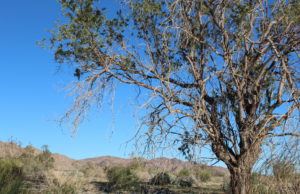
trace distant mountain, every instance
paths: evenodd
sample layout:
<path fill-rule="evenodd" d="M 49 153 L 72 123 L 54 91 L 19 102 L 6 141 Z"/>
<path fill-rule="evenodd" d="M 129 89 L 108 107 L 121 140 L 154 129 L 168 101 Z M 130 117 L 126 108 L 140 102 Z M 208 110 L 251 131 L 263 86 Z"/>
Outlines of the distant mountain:
<path fill-rule="evenodd" d="M 118 166 L 128 166 L 133 161 L 130 159 L 126 159 L 117 157 L 109 156 L 104 156 L 79 160 L 72 159 L 67 157 L 68 156 L 57 154 L 59 153 L 55 153 L 51 155 L 55 160 L 54 167 L 59 170 L 74 170 L 89 166 L 105 168 L 105 167 Z M 199 164 L 195 165 L 186 161 L 182 161 L 176 158 L 168 159 L 170 158 L 161 157 L 163 158 L 156 158 L 151 160 L 143 158 L 137 158 L 141 166 L 147 169 L 151 168 L 152 169 L 161 171 L 163 170 L 167 170 L 171 172 L 178 172 L 183 169 L 187 169 L 192 170 L 202 166 Z M 12 144 L 8 142 L 0 142 L 0 157 L 7 156 L 5 155 L 17 156 L 22 154 L 24 149 L 18 145 Z M 215 167 L 211 167 L 214 173 L 221 173 L 229 175 L 229 170 L 226 168 L 214 166 Z M 33 147 L 35 155 L 42 153 L 42 150 L 37 149 Z"/>

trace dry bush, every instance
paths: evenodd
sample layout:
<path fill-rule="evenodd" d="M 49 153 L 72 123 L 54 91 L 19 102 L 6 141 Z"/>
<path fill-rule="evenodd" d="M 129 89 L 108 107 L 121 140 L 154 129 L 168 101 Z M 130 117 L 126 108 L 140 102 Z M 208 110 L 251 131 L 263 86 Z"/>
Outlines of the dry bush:
<path fill-rule="evenodd" d="M 107 179 L 105 171 L 101 168 L 90 168 L 86 169 L 82 172 L 84 172 L 84 177 L 90 178 L 88 177 L 94 178 L 98 178 L 106 180 Z"/>
<path fill-rule="evenodd" d="M 75 174 L 76 175 L 72 175 L 68 172 L 58 171 L 50 170 L 52 171 L 49 171 L 46 177 L 47 182 L 48 184 L 46 190 L 45 189 L 44 193 L 66 194 L 66 193 L 71 194 L 75 194 L 79 192 L 82 189 L 84 181 L 83 183 L 83 181 L 80 177 Z"/>
<path fill-rule="evenodd" d="M 154 168 L 148 168 L 147 170 L 150 175 L 155 175 L 159 173 L 159 171 Z"/>
<path fill-rule="evenodd" d="M 149 174 L 149 172 L 145 172 L 137 170 L 133 170 L 132 173 L 135 174 L 133 175 L 137 177 L 139 181 L 144 182 L 149 182 L 154 176 L 153 174 Z"/>
<path fill-rule="evenodd" d="M 252 172 L 251 178 L 250 193 L 277 193 L 296 194 L 300 193 L 300 178 L 299 174 L 300 170 L 300 156 L 299 147 L 300 143 L 298 139 L 292 137 L 282 141 L 278 141 L 274 137 L 274 139 L 266 141 L 265 145 L 265 149 L 269 149 L 268 155 L 263 156 L 265 158 L 256 169 L 254 174 Z"/>
<path fill-rule="evenodd" d="M 32 175 L 35 176 L 41 172 L 44 172 L 42 171 L 46 170 L 45 166 L 39 161 L 32 159 L 31 160 L 31 161 L 24 166 L 24 170 L 28 175 Z"/>

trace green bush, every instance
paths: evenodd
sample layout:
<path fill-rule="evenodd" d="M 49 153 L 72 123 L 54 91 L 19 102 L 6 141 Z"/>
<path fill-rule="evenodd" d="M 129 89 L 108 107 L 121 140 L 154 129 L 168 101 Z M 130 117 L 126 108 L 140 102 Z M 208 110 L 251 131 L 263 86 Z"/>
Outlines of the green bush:
<path fill-rule="evenodd" d="M 204 182 L 206 182 L 210 180 L 212 176 L 212 173 L 209 171 L 200 169 L 196 169 L 194 172 L 194 174 L 196 178 L 196 179 L 200 180 Z"/>
<path fill-rule="evenodd" d="M 25 193 L 26 191 L 24 187 L 25 185 L 25 177 L 23 168 L 23 164 L 21 161 L 14 159 L 7 159 L 5 160 L 1 160 L 0 163 L 0 193 L 10 194 L 14 194 Z"/>
<path fill-rule="evenodd" d="M 30 145 L 29 145 L 25 147 L 22 154 L 20 155 L 19 159 L 23 161 L 22 162 L 25 164 L 28 164 L 32 162 L 32 160 L 34 157 L 34 148 Z"/>
<path fill-rule="evenodd" d="M 211 172 L 209 171 L 203 171 L 201 172 L 200 173 L 200 180 L 204 182 L 206 182 L 210 180 L 211 178 Z"/>
<path fill-rule="evenodd" d="M 38 161 L 39 161 L 44 165 L 47 170 L 51 168 L 54 168 L 54 163 L 55 161 L 53 157 L 52 158 L 52 153 L 50 151 L 48 147 L 48 145 L 43 145 L 42 147 L 43 151 L 42 153 L 36 156 Z"/>
<path fill-rule="evenodd" d="M 108 169 L 106 173 L 107 179 L 109 182 L 108 186 L 110 191 L 114 191 L 118 190 L 123 189 L 127 190 L 128 189 L 137 187 L 139 184 L 137 177 L 135 177 L 130 168 L 118 167 L 113 167 L 109 169 Z"/>
<path fill-rule="evenodd" d="M 181 170 L 178 174 L 179 177 L 186 177 L 190 175 L 191 174 L 190 170 L 184 169 L 185 170 Z"/>
<path fill-rule="evenodd" d="M 148 173 L 151 174 L 157 174 L 159 172 L 154 168 L 148 168 Z"/>
<path fill-rule="evenodd" d="M 54 167 L 54 159 L 51 154 L 52 154 L 49 150 L 47 145 L 43 145 L 42 147 L 43 151 L 42 153 L 35 156 L 34 153 L 34 148 L 30 145 L 25 148 L 24 149 L 23 153 L 19 156 L 19 160 L 23 162 L 24 164 L 24 171 L 28 174 L 34 174 L 38 173 L 42 171 L 49 170 L 49 169 Z"/>
<path fill-rule="evenodd" d="M 161 172 L 163 173 L 160 173 L 156 175 L 151 179 L 150 183 L 152 184 L 159 185 L 174 184 L 178 184 L 176 179 L 175 178 L 172 174 Z"/>
<path fill-rule="evenodd" d="M 46 167 L 40 162 L 36 160 L 32 159 L 28 164 L 25 164 L 24 169 L 24 170 L 27 174 L 31 174 L 36 175 L 36 174 L 45 170 L 46 170 Z"/>
<path fill-rule="evenodd" d="M 174 175 L 173 173 L 167 170 L 163 172 L 166 173 Z"/>
<path fill-rule="evenodd" d="M 192 187 L 192 183 L 189 181 L 179 180 L 178 183 L 181 187 Z"/>
<path fill-rule="evenodd" d="M 138 167 L 130 167 L 130 170 L 134 171 L 145 172 L 145 169 L 142 167 L 136 166 Z"/>

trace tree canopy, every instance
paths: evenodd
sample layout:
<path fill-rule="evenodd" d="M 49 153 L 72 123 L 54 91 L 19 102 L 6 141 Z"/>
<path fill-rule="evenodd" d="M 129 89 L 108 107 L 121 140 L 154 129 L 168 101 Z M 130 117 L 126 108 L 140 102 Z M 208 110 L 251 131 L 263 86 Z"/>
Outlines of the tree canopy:
<path fill-rule="evenodd" d="M 247 193 L 249 189 L 249 176 L 253 166 L 262 153 L 262 143 L 268 138 L 290 136 L 299 137 L 298 122 L 299 94 L 300 0 L 277 0 L 273 1 L 261 0 L 129 0 L 121 1 L 122 8 L 113 19 L 107 19 L 107 10 L 101 7 L 100 0 L 58 0 L 61 4 L 66 23 L 57 22 L 51 32 L 50 42 L 41 41 L 42 48 L 47 42 L 55 54 L 55 61 L 59 63 L 58 70 L 68 66 L 79 80 L 66 87 L 75 98 L 73 106 L 61 117 L 60 123 L 69 122 L 75 133 L 93 105 L 100 105 L 107 92 L 113 91 L 119 83 L 131 84 L 137 87 L 137 98 L 141 97 L 143 103 L 133 105 L 147 108 L 146 115 L 138 120 L 149 129 L 138 136 L 145 138 L 144 144 L 157 146 L 165 143 L 174 148 L 176 141 L 183 140 L 181 151 L 189 150 L 189 145 L 209 145 L 217 158 L 226 164 L 231 174 L 231 184 L 233 193 Z M 289 118 L 293 118 L 294 126 L 289 125 Z"/>

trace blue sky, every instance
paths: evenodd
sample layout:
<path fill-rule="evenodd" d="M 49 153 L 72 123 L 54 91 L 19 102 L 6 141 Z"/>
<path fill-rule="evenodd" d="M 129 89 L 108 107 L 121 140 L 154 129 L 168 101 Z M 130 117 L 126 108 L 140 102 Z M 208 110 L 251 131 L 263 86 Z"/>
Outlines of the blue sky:
<path fill-rule="evenodd" d="M 26 146 L 30 141 L 35 147 L 40 148 L 43 144 L 48 144 L 52 153 L 59 153 L 75 159 L 80 159 L 99 156 L 109 155 L 121 157 L 127 157 L 131 147 L 126 148 L 127 154 L 124 155 L 125 148 L 120 149 L 120 144 L 131 138 L 134 133 L 135 119 L 126 111 L 121 111 L 115 118 L 114 134 L 111 143 L 109 138 L 105 138 L 111 134 L 106 134 L 112 120 L 112 116 L 108 107 L 105 107 L 101 115 L 96 114 L 90 117 L 90 122 L 85 122 L 78 132 L 76 138 L 72 140 L 70 134 L 64 135 L 60 128 L 55 127 L 55 122 L 44 121 L 54 119 L 55 112 L 58 116 L 63 114 L 65 109 L 69 105 L 70 99 L 64 98 L 67 93 L 61 92 L 57 92 L 54 86 L 62 87 L 61 81 L 67 83 L 74 79 L 72 75 L 61 73 L 54 75 L 57 63 L 54 63 L 54 56 L 49 49 L 43 50 L 40 46 L 36 47 L 36 41 L 49 37 L 50 33 L 45 32 L 45 29 L 52 29 L 53 24 L 60 18 L 62 18 L 60 4 L 54 0 L 32 0 L 28 1 L 20 0 L 14 1 L 1 1 L 0 6 L 1 25 L 2 29 L 0 38 L 1 42 L 0 52 L 2 76 L 0 76 L 1 87 L 2 91 L 0 99 L 0 125 L 1 133 L 0 140 L 6 143 L 11 136 L 22 142 Z M 116 106 L 116 112 L 123 104 L 127 104 L 127 99 L 125 94 L 129 94 L 130 88 L 121 88 L 117 91 Z M 111 1 L 103 1 L 101 4 L 109 9 L 109 13 L 115 13 L 119 6 Z"/>
<path fill-rule="evenodd" d="M 44 50 L 39 46 L 35 47 L 35 42 L 51 35 L 44 29 L 52 29 L 54 24 L 59 18 L 63 19 L 60 4 L 54 0 L 31 0 L 29 1 L 19 0 L 13 1 L 3 1 L 0 3 L 1 29 L 0 35 L 1 45 L 0 49 L 1 67 L 1 72 L 0 81 L 2 94 L 0 98 L 0 127 L 1 133 L 0 140 L 6 143 L 11 136 L 24 144 L 25 147 L 30 141 L 33 146 L 40 149 L 42 145 L 47 144 L 53 153 L 59 153 L 74 159 L 81 159 L 108 155 L 126 158 L 135 149 L 130 143 L 126 149 L 124 145 L 120 148 L 120 145 L 133 137 L 135 131 L 136 119 L 132 116 L 135 111 L 128 108 L 118 111 L 122 106 L 128 103 L 128 98 L 132 96 L 134 88 L 129 86 L 123 85 L 116 90 L 116 96 L 114 108 L 115 112 L 115 116 L 114 131 L 112 139 L 107 138 L 111 135 L 111 126 L 113 119 L 109 106 L 105 106 L 103 111 L 99 114 L 95 114 L 89 117 L 90 122 L 84 122 L 77 134 L 75 139 L 71 139 L 70 131 L 66 131 L 62 132 L 60 128 L 56 127 L 55 122 L 45 121 L 55 119 L 54 115 L 62 115 L 70 103 L 70 99 L 65 98 L 66 92 L 56 92 L 55 86 L 64 87 L 60 82 L 68 83 L 74 79 L 72 75 L 62 73 L 54 74 L 57 65 L 54 61 L 54 54 L 48 49 Z M 108 16 L 112 17 L 120 7 L 112 1 L 101 1 L 102 7 L 108 8 Z M 223 163 L 218 164 L 225 167 Z"/>

